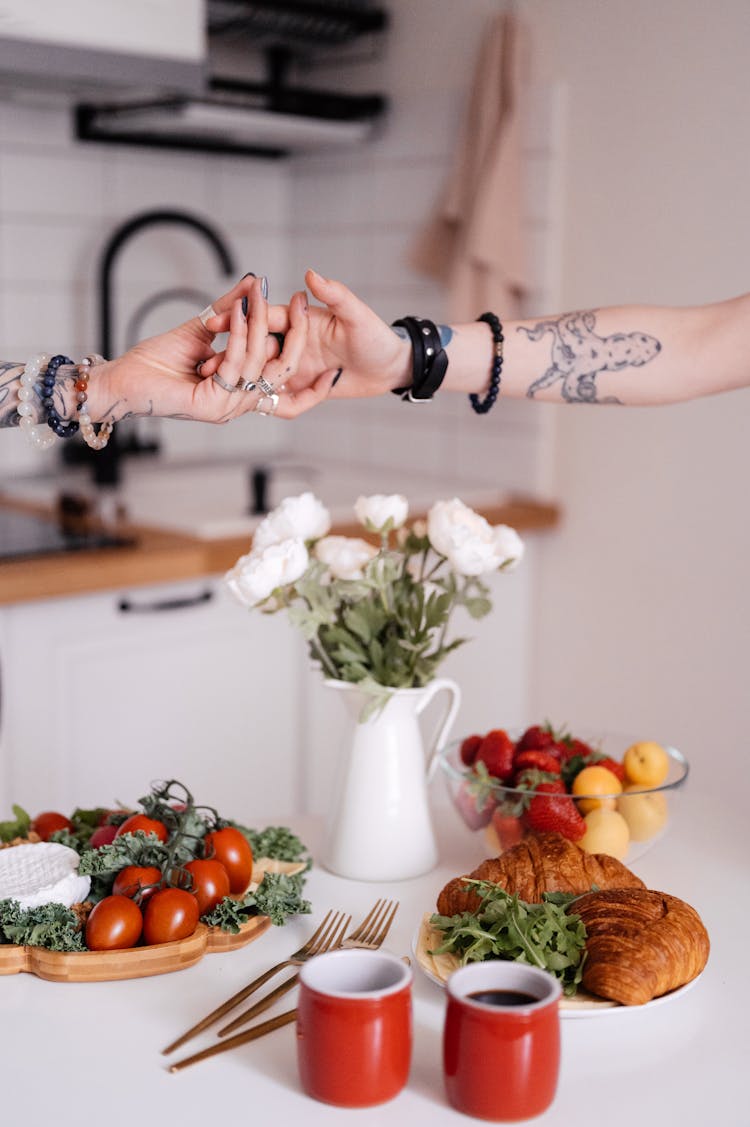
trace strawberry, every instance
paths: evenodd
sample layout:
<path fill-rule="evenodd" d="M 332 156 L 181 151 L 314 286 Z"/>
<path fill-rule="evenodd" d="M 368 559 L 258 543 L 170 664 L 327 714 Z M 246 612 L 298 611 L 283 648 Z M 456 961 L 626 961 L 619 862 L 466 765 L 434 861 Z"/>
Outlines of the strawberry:
<path fill-rule="evenodd" d="M 593 757 L 590 762 L 594 765 L 603 767 L 609 770 L 624 786 L 626 775 L 624 765 L 611 757 L 606 756 L 599 758 Z"/>
<path fill-rule="evenodd" d="M 557 793 L 564 794 L 568 793 L 566 784 L 559 774 L 553 775 L 547 772 L 541 771 L 536 768 L 528 768 L 518 774 L 514 782 L 515 789 L 531 791 L 536 791 L 542 783 L 548 788 L 546 793 Z"/>
<path fill-rule="evenodd" d="M 481 828 L 489 823 L 493 812 L 496 806 L 496 800 L 490 795 L 482 796 L 471 783 L 463 782 L 456 795 L 455 803 L 458 810 L 469 829 L 476 830 Z"/>
<path fill-rule="evenodd" d="M 470 766 L 473 764 L 482 743 L 483 737 L 478 735 L 471 735 L 464 739 L 460 746 L 460 757 L 465 766 Z"/>
<path fill-rule="evenodd" d="M 484 738 L 475 759 L 475 763 L 480 762 L 484 764 L 489 774 L 503 782 L 507 781 L 513 773 L 513 763 L 515 748 L 513 742 L 504 730 L 498 729 L 489 732 Z"/>
<path fill-rule="evenodd" d="M 491 824 L 497 835 L 501 851 L 508 849 L 517 844 L 525 836 L 525 830 L 521 819 L 515 815 L 503 813 L 500 806 L 492 813 Z"/>
<path fill-rule="evenodd" d="M 516 775 L 527 768 L 535 769 L 553 774 L 560 774 L 561 768 L 559 758 L 551 752 L 533 749 L 516 752 L 513 763 L 513 770 Z"/>
<path fill-rule="evenodd" d="M 554 783 L 541 783 L 536 789 L 524 817 L 524 823 L 530 829 L 539 833 L 558 832 L 570 840 L 575 841 L 583 837 L 587 827 L 572 798 L 558 793 Z"/>
<path fill-rule="evenodd" d="M 575 756 L 581 756 L 588 764 L 597 754 L 593 747 L 580 739 L 571 737 L 564 741 L 566 750 L 564 758 L 569 759 Z"/>
<path fill-rule="evenodd" d="M 544 750 L 556 743 L 556 736 L 550 726 L 547 724 L 543 726 L 535 725 L 526 729 L 517 744 L 517 751 L 534 750 Z"/>

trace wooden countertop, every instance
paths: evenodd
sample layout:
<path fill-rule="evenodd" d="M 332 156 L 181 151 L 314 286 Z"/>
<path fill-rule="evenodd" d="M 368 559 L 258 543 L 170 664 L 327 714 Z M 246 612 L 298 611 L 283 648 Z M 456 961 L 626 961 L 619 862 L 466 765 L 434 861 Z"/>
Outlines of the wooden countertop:
<path fill-rule="evenodd" d="M 239 556 L 250 551 L 247 536 L 209 540 L 157 529 L 125 525 L 116 530 L 133 536 L 136 542 L 133 546 L 55 554 L 0 562 L 0 605 L 51 598 L 89 594 L 99 591 L 186 580 L 222 573 L 232 567 Z M 478 509 L 493 525 L 503 523 L 516 528 L 520 533 L 546 531 L 556 526 L 560 518 L 559 506 L 521 497 L 501 500 L 496 506 L 483 506 Z M 361 525 L 353 523 L 334 527 L 333 531 L 338 535 L 363 536 Z M 45 511 L 38 506 L 0 498 L 0 504 L 35 512 Z M 413 519 L 425 514 L 413 513 Z"/>

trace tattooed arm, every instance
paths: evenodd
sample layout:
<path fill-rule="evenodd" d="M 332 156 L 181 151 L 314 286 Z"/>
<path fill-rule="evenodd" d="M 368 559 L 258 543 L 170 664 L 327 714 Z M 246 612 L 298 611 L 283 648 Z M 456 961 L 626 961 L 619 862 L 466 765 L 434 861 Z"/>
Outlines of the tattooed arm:
<path fill-rule="evenodd" d="M 626 307 L 597 309 L 504 323 L 504 360 L 500 395 L 533 398 L 550 402 L 643 405 L 677 402 L 750 384 L 750 364 L 746 343 L 750 327 L 750 294 L 727 301 L 695 308 Z M 411 383 L 411 349 L 408 341 L 399 336 L 345 286 L 308 271 L 306 285 L 323 306 L 311 307 L 308 344 L 299 381 L 344 370 L 331 392 L 332 397 L 374 396 Z M 441 389 L 483 395 L 488 388 L 493 345 L 487 324 L 481 323 L 439 327 L 450 363 Z M 278 307 L 272 311 L 271 329 L 285 331 L 284 312 Z"/>

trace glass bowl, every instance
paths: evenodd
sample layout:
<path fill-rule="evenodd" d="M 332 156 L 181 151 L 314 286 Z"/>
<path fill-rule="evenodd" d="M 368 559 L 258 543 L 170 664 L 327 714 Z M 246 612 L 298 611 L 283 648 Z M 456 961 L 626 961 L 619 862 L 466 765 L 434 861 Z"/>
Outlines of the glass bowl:
<path fill-rule="evenodd" d="M 668 832 L 673 823 L 689 773 L 688 761 L 676 748 L 662 745 L 668 757 L 668 770 L 665 780 L 658 786 L 650 787 L 625 780 L 624 789 L 619 793 L 575 794 L 550 794 L 502 783 L 484 773 L 484 779 L 461 761 L 461 748 L 464 740 L 455 740 L 436 752 L 438 767 L 445 780 L 452 804 L 462 822 L 476 837 L 483 856 L 498 855 L 517 843 L 530 833 L 557 829 L 591 853 L 607 853 L 628 864 L 638 859 Z M 612 735 L 585 740 L 599 754 L 621 762 L 626 750 L 639 741 Z M 514 744 L 522 733 L 507 732 Z M 580 817 L 586 825 L 584 836 L 580 837 Z"/>

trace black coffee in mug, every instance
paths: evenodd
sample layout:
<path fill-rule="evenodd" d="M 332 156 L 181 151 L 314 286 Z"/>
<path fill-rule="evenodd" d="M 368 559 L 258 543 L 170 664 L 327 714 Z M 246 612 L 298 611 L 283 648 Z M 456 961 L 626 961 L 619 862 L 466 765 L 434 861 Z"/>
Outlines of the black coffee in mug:
<path fill-rule="evenodd" d="M 473 992 L 467 995 L 468 998 L 481 1003 L 498 1006 L 520 1006 L 532 1004 L 538 1001 L 537 997 L 528 993 L 514 990 L 491 989 Z"/>

